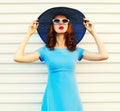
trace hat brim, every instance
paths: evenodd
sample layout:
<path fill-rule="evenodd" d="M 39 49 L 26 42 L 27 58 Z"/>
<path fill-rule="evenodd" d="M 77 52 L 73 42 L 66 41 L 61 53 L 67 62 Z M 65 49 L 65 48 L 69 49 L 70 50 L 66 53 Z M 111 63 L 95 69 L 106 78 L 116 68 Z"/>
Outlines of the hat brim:
<path fill-rule="evenodd" d="M 81 12 L 75 9 L 66 7 L 53 7 L 55 8 L 51 8 L 42 13 L 38 18 L 39 25 L 37 31 L 42 40 L 46 43 L 46 36 L 47 36 L 50 25 L 51 24 L 54 17 L 59 14 L 65 15 L 70 21 L 72 24 L 75 36 L 75 39 L 76 43 L 79 43 L 82 39 L 83 38 L 86 31 L 86 29 L 84 25 L 83 24 L 83 18 L 85 18 L 84 14 Z"/>

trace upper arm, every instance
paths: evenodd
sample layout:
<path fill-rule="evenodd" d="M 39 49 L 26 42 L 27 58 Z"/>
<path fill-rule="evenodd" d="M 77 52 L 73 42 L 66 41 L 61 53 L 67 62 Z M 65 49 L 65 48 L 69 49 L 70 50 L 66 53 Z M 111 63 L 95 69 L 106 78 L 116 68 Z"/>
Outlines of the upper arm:
<path fill-rule="evenodd" d="M 34 53 L 27 54 L 23 56 L 20 56 L 14 57 L 14 60 L 17 62 L 24 62 L 22 63 L 33 62 L 39 60 L 40 56 L 38 53 L 39 52 L 32 52 Z"/>
<path fill-rule="evenodd" d="M 86 60 L 94 61 L 98 61 L 107 59 L 108 58 L 104 55 L 100 54 L 96 52 L 92 52 L 85 50 L 83 54 L 83 57 L 82 58 Z"/>

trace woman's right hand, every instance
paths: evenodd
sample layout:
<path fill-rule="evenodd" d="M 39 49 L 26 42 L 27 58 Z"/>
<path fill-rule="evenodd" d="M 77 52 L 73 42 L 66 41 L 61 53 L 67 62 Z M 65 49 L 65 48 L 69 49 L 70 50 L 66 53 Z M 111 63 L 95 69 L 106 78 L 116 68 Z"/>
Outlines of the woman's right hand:
<path fill-rule="evenodd" d="M 39 25 L 39 24 L 38 20 L 34 20 L 36 21 L 33 21 L 30 25 L 28 29 L 28 33 L 31 35 L 36 31 Z"/>
<path fill-rule="evenodd" d="M 39 25 L 38 21 L 36 20 L 34 21 L 30 24 L 28 32 L 24 40 L 22 41 L 15 54 L 14 59 L 16 62 L 33 62 L 37 60 L 39 60 L 39 54 L 36 52 L 31 53 L 29 54 L 25 54 L 25 48 L 27 44 L 29 39 L 34 32 L 35 32 Z"/>

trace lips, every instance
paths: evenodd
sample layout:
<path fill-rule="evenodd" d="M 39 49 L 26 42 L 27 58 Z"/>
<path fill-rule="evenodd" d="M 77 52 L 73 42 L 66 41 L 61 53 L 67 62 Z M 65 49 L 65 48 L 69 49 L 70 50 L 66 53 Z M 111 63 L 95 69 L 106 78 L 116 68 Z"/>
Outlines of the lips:
<path fill-rule="evenodd" d="M 59 29 L 62 30 L 65 28 L 62 26 L 60 26 Z"/>

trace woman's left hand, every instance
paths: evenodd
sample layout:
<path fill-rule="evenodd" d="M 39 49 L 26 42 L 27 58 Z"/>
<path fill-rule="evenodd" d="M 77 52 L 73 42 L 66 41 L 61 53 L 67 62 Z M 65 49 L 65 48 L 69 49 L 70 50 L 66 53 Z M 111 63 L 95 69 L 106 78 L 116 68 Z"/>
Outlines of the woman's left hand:
<path fill-rule="evenodd" d="M 87 30 L 91 33 L 95 31 L 94 29 L 94 25 L 89 19 L 85 18 L 84 18 L 84 22 L 83 23 Z"/>

